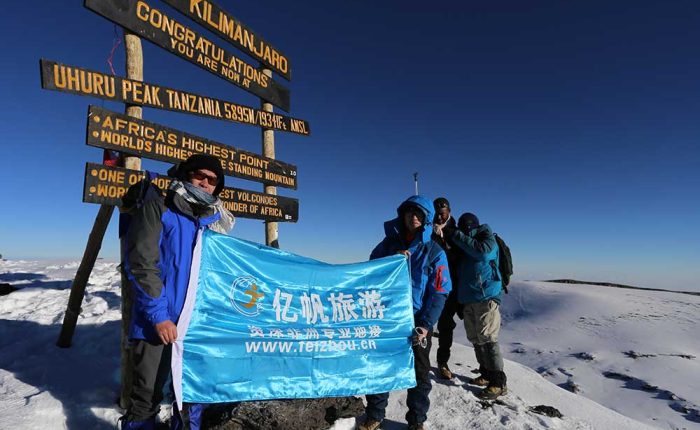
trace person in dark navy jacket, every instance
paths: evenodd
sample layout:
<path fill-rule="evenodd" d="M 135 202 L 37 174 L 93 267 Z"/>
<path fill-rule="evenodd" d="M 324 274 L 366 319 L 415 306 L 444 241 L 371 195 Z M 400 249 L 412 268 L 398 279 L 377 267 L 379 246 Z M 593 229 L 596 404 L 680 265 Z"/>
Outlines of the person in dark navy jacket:
<path fill-rule="evenodd" d="M 386 237 L 371 252 L 370 259 L 381 258 L 399 253 L 405 255 L 410 261 L 415 332 L 413 339 L 413 348 L 417 386 L 408 390 L 406 419 L 411 430 L 423 429 L 423 424 L 427 419 L 430 402 L 428 397 L 431 390 L 431 383 L 429 377 L 430 366 L 429 355 L 431 344 L 432 327 L 437 322 L 451 288 L 451 284 L 447 260 L 444 250 L 436 243 L 431 240 L 433 215 L 433 205 L 431 201 L 421 196 L 412 196 L 403 202 L 397 210 L 398 217 L 385 223 L 384 228 Z M 388 392 L 383 394 L 367 395 L 366 421 L 358 427 L 362 430 L 377 430 L 384 418 L 389 396 Z"/>

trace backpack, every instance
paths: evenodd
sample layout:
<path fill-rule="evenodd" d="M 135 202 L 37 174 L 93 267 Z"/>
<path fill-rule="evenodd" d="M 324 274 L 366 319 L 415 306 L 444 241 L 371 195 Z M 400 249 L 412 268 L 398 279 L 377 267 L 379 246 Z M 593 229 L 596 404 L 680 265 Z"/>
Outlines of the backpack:
<path fill-rule="evenodd" d="M 502 286 L 506 294 L 508 294 L 508 285 L 513 272 L 512 256 L 509 248 L 500 236 L 494 233 L 495 239 L 497 243 L 499 251 L 498 254 L 499 258 L 499 262 L 498 269 L 501 276 Z"/>

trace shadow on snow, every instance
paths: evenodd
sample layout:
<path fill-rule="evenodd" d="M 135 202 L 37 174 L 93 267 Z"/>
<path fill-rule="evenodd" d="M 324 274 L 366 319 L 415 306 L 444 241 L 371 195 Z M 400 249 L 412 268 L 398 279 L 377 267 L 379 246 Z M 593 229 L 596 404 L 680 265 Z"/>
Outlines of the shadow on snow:
<path fill-rule="evenodd" d="M 113 408 L 119 392 L 118 370 L 120 365 L 119 337 L 120 329 L 120 321 L 113 321 L 100 325 L 77 325 L 71 348 L 63 349 L 55 346 L 60 329 L 60 324 L 44 325 L 27 321 L 0 320 L 0 324 L 3 328 L 3 335 L 0 339 L 0 368 L 12 373 L 13 377 L 39 390 L 25 397 L 26 401 L 43 392 L 47 392 L 55 399 L 61 402 L 66 418 L 66 429 L 85 429 L 114 428 L 116 423 L 106 421 L 92 412 L 92 408 Z M 112 342 L 105 342 L 104 338 L 113 338 Z"/>

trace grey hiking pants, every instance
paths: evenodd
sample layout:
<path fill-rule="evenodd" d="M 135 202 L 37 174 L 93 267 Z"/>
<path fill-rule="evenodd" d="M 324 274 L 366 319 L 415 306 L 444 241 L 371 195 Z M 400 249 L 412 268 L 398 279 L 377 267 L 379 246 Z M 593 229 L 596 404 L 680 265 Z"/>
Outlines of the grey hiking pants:
<path fill-rule="evenodd" d="M 170 374 L 171 352 L 171 345 L 156 344 L 143 340 L 136 340 L 132 342 L 131 357 L 134 368 L 134 376 L 132 390 L 127 414 L 130 421 L 144 421 L 158 414 L 160 404 L 163 399 L 163 388 Z"/>
<path fill-rule="evenodd" d="M 493 384 L 502 387 L 506 386 L 506 377 L 504 371 L 503 360 L 498 342 L 498 337 L 501 325 L 500 306 L 494 299 L 489 301 L 463 304 L 463 318 L 468 340 L 473 344 L 476 357 L 483 375 Z"/>

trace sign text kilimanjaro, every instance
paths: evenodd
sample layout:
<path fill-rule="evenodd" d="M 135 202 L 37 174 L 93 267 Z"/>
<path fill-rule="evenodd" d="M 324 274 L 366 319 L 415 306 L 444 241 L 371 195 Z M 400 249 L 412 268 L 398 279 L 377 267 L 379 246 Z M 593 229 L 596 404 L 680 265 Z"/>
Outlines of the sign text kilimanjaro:
<path fill-rule="evenodd" d="M 287 79 L 291 79 L 291 72 L 288 58 L 245 25 L 212 2 L 205 0 L 163 0 L 168 4 L 229 42 L 263 63 Z"/>
<path fill-rule="evenodd" d="M 290 96 L 289 91 L 270 78 L 257 68 L 245 62 L 232 53 L 226 50 L 142 0 L 85 0 L 85 6 L 108 19 L 168 51 L 198 66 L 227 81 L 248 91 L 285 110 L 290 111 Z"/>

